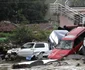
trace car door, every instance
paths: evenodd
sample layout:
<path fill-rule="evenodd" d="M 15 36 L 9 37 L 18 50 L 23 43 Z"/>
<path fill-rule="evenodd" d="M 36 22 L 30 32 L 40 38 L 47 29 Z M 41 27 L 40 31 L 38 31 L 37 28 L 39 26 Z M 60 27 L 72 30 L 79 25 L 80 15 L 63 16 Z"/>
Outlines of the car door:
<path fill-rule="evenodd" d="M 36 43 L 28 43 L 23 46 L 25 47 L 21 49 L 18 53 L 19 56 L 27 57 L 28 56 L 32 56 L 34 52 L 34 44 Z"/>
<path fill-rule="evenodd" d="M 44 43 L 36 43 L 34 49 L 34 53 L 41 52 L 45 51 L 45 47 Z"/>

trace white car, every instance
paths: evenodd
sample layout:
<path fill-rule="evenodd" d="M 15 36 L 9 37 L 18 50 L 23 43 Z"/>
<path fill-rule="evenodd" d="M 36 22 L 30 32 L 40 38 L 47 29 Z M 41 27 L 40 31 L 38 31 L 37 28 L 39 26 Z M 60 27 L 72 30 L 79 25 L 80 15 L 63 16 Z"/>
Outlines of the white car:
<path fill-rule="evenodd" d="M 18 51 L 17 50 L 17 55 L 20 56 L 30 58 L 35 57 L 42 58 L 42 56 L 48 56 L 48 54 L 49 54 L 51 49 L 48 43 L 42 42 L 29 42 L 24 44 L 22 49 Z"/>
<path fill-rule="evenodd" d="M 25 57 L 29 60 L 31 60 L 31 58 L 36 57 L 38 59 L 40 59 L 44 56 L 48 56 L 51 51 L 51 48 L 48 43 L 44 42 L 28 42 L 24 44 L 22 48 L 14 48 L 7 51 L 7 54 L 11 54 L 9 55 L 12 56 L 14 59 L 13 54 L 15 57 L 16 54 L 21 57 Z M 9 57 L 8 56 L 8 58 L 9 58 Z"/>

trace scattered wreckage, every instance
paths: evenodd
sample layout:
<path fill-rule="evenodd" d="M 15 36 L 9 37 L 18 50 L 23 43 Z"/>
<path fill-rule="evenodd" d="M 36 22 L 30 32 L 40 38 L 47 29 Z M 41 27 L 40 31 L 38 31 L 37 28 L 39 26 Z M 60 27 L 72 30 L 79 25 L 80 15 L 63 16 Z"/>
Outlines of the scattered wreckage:
<path fill-rule="evenodd" d="M 12 65 L 12 69 L 19 69 L 30 68 L 34 66 L 43 65 L 45 65 L 49 63 L 57 61 L 56 59 L 49 59 L 47 60 L 37 60 L 31 61 L 27 61 L 16 63 Z"/>
<path fill-rule="evenodd" d="M 58 60 L 62 59 L 62 58 L 67 56 L 71 54 L 77 53 L 78 52 L 84 48 L 83 45 L 83 43 L 85 35 L 85 27 L 75 27 L 75 28 L 68 32 L 67 30 L 54 30 L 49 36 L 49 41 L 48 43 L 42 42 L 29 42 L 24 44 L 22 48 L 11 49 L 7 51 L 7 55 L 6 58 L 10 58 L 10 57 L 14 58 L 16 56 L 25 57 L 27 61 L 28 60 L 31 60 L 32 58 L 41 59 L 44 57 L 42 56 L 46 56 L 50 59 L 58 59 Z"/>
<path fill-rule="evenodd" d="M 23 47 L 19 48 L 13 48 L 7 51 L 7 54 L 5 58 L 8 59 L 14 59 L 18 56 L 22 57 L 26 57 L 27 60 L 31 60 L 32 58 L 41 59 L 45 56 L 47 57 L 51 52 L 53 48 L 54 50 L 55 46 L 59 44 L 63 36 L 64 38 L 65 34 L 69 31 L 65 30 L 55 30 L 53 31 L 52 32 L 49 37 L 49 43 L 43 42 L 28 42 L 23 45 Z"/>

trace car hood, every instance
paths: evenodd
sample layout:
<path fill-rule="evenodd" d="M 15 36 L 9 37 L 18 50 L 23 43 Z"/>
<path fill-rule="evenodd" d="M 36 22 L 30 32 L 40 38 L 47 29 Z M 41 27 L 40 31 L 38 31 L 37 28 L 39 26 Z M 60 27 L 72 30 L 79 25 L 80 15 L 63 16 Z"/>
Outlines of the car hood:
<path fill-rule="evenodd" d="M 60 49 L 53 49 L 52 51 L 48 56 L 48 58 L 53 59 L 58 59 L 58 60 L 63 58 L 65 56 L 69 54 L 70 50 Z"/>
<path fill-rule="evenodd" d="M 11 54 L 11 52 L 16 52 L 16 53 L 20 50 L 22 49 L 20 48 L 13 48 L 11 49 L 10 49 L 6 52 L 9 54 Z"/>

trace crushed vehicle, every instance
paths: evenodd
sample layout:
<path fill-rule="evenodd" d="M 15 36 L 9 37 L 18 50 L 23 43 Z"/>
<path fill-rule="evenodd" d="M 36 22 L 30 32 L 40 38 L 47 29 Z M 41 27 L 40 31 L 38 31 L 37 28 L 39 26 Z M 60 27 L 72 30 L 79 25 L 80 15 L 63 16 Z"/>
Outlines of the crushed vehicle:
<path fill-rule="evenodd" d="M 23 47 L 20 48 L 13 48 L 7 51 L 7 53 L 8 55 L 6 56 L 6 58 L 9 58 L 10 57 L 12 58 L 13 57 L 13 58 L 17 56 L 20 56 L 20 57 L 26 57 L 27 60 L 31 60 L 33 58 L 41 59 L 43 56 L 48 56 L 49 53 L 51 49 L 48 43 L 45 42 L 28 42 L 23 45 Z M 15 56 L 13 57 L 13 56 Z"/>
<path fill-rule="evenodd" d="M 17 55 L 17 53 L 20 49 L 21 51 L 21 48 L 12 47 L 12 49 L 9 49 L 6 54 L 5 56 L 5 60 L 12 60 L 16 59 Z"/>
<path fill-rule="evenodd" d="M 49 59 L 58 59 L 58 60 L 62 59 L 62 58 L 74 53 L 78 52 L 82 45 L 83 45 L 83 41 L 85 36 L 85 27 L 78 27 L 71 30 L 71 31 L 67 33 L 67 35 L 63 37 L 59 45 L 57 46 L 56 47 L 56 48 L 52 50 L 52 51 L 48 56 Z"/>
<path fill-rule="evenodd" d="M 40 59 L 44 56 L 47 56 L 49 51 L 50 49 L 51 51 L 51 49 L 48 43 L 44 42 L 29 42 L 24 44 L 22 49 L 17 52 L 18 57 L 19 56 L 26 57 L 28 59 L 30 59 L 34 57 L 38 59 Z"/>

